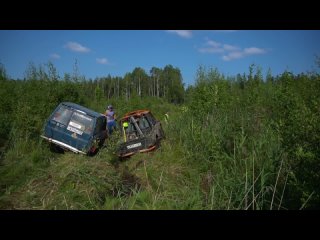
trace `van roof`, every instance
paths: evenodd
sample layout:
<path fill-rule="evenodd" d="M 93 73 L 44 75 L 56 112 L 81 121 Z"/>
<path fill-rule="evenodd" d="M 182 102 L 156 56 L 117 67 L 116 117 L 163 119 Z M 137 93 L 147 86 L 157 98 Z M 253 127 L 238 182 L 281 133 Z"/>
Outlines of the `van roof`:
<path fill-rule="evenodd" d="M 92 110 L 77 104 L 69 102 L 63 102 L 60 104 L 71 107 L 72 108 L 77 109 L 83 112 L 84 112 L 89 115 L 97 118 L 101 116 L 102 116 L 102 114 L 94 111 Z"/>

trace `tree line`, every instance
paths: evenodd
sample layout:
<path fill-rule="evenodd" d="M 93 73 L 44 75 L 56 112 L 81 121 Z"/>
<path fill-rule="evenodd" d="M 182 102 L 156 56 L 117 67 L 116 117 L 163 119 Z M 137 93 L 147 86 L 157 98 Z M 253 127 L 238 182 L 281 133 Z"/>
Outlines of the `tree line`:
<path fill-rule="evenodd" d="M 60 80 L 69 82 L 70 81 L 78 83 L 87 89 L 89 94 L 94 93 L 93 97 L 98 100 L 104 99 L 119 98 L 123 97 L 127 100 L 135 96 L 142 97 L 146 97 L 150 96 L 158 98 L 163 98 L 172 103 L 182 103 L 184 99 L 184 87 L 182 75 L 180 69 L 169 64 L 164 67 L 165 68 L 152 67 L 148 74 L 143 68 L 139 67 L 134 68 L 132 72 L 126 73 L 123 77 L 107 75 L 107 76 L 94 79 L 87 79 L 83 76 L 80 76 L 77 61 L 75 62 L 72 76 L 66 72 L 62 78 L 58 75 L 58 71 L 51 62 L 49 62 L 43 66 L 36 67 L 33 63 L 30 63 L 25 73 L 25 80 L 39 80 L 56 81 Z"/>

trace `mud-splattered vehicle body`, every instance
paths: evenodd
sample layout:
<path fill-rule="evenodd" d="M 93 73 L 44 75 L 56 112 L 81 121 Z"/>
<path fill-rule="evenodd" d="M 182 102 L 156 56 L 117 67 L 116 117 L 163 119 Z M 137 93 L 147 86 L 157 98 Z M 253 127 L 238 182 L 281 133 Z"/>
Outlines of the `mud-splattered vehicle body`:
<path fill-rule="evenodd" d="M 56 108 L 45 123 L 43 134 L 41 137 L 48 141 L 52 146 L 82 154 L 94 154 L 103 144 L 108 135 L 106 129 L 106 119 L 104 115 L 87 108 L 74 103 L 66 102 L 61 102 Z"/>
<path fill-rule="evenodd" d="M 128 157 L 138 152 L 148 152 L 153 150 L 157 148 L 160 144 L 160 140 L 164 138 L 164 132 L 161 125 L 160 121 L 156 120 L 155 118 L 149 110 L 137 110 L 126 114 L 121 119 L 119 123 L 121 127 L 121 135 L 122 139 L 117 152 L 117 155 L 122 158 L 124 157 Z"/>

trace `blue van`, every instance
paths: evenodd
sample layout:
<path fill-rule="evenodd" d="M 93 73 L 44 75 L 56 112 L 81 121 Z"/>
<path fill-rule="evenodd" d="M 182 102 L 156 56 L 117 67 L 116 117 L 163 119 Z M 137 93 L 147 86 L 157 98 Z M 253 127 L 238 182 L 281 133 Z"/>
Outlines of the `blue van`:
<path fill-rule="evenodd" d="M 96 112 L 87 108 L 71 102 L 61 102 L 49 117 L 44 127 L 44 131 L 42 137 L 50 143 L 57 147 L 77 153 L 86 154 L 94 154 L 103 144 L 108 135 L 106 128 L 106 119 L 105 115 Z"/>

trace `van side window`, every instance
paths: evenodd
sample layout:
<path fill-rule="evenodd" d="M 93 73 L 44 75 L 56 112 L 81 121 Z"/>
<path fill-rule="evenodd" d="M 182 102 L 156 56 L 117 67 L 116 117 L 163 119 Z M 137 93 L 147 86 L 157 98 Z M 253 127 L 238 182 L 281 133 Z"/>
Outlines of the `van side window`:
<path fill-rule="evenodd" d="M 64 125 L 68 125 L 68 123 L 70 119 L 72 112 L 73 111 L 63 106 L 61 106 L 55 113 L 52 119 L 53 120 L 60 123 Z"/>

